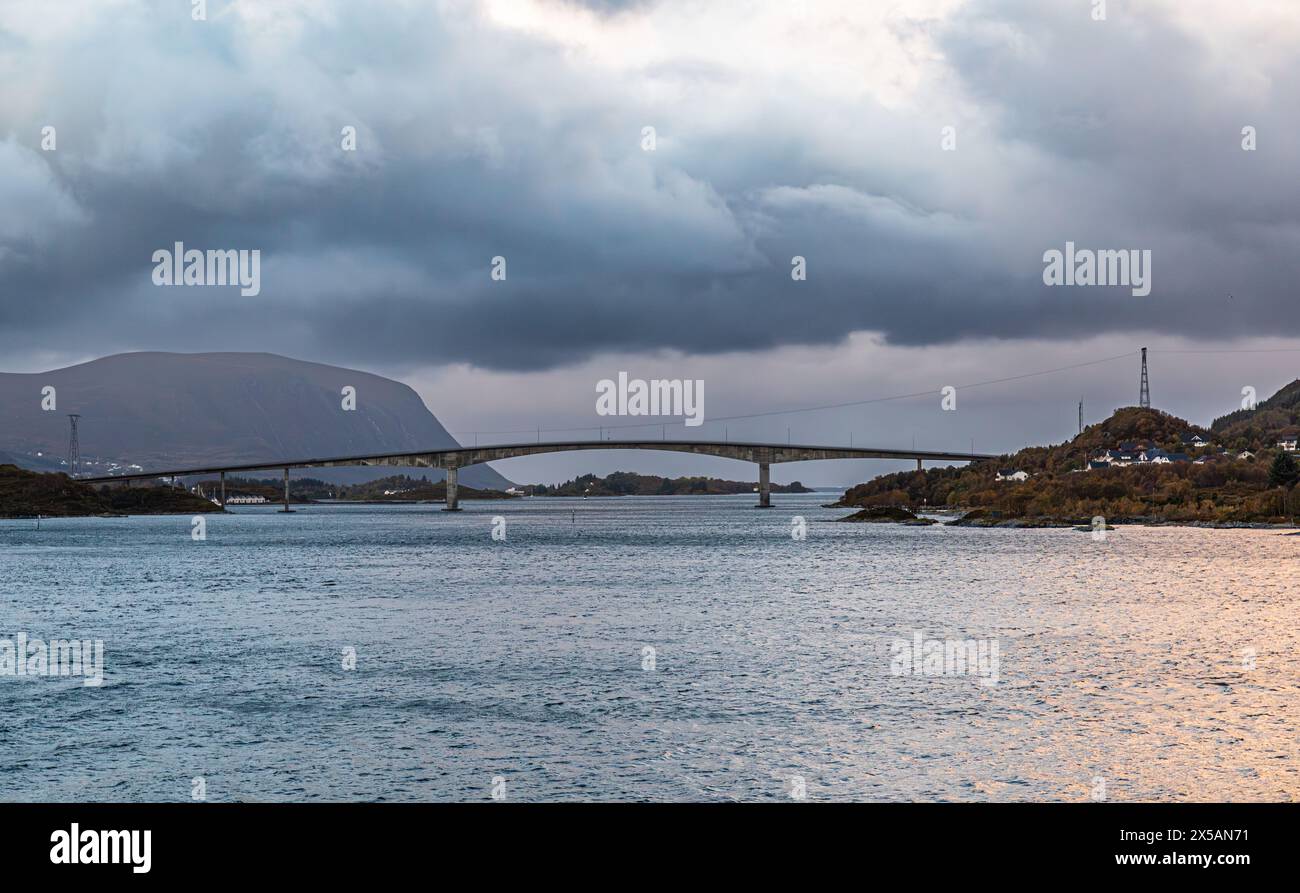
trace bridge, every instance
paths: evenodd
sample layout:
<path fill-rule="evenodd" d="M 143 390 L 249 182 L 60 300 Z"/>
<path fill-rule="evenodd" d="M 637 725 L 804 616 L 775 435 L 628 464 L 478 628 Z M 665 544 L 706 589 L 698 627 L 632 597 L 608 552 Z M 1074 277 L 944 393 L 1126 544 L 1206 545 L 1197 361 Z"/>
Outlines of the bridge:
<path fill-rule="evenodd" d="M 647 441 L 589 441 L 523 443 L 450 448 L 441 450 L 372 455 L 272 461 L 245 464 L 172 469 L 117 475 L 76 478 L 81 482 L 95 484 L 119 483 L 129 485 L 132 481 L 219 474 L 221 483 L 220 504 L 225 507 L 225 475 L 231 473 L 284 469 L 284 511 L 289 511 L 289 469 L 352 466 L 398 466 L 442 469 L 446 472 L 446 511 L 458 511 L 458 469 L 484 463 L 531 455 L 588 450 L 649 450 L 707 455 L 756 463 L 759 471 L 759 508 L 771 508 L 770 465 L 779 463 L 842 459 L 878 459 L 915 460 L 920 471 L 923 462 L 966 462 L 992 459 L 992 455 L 971 453 L 760 443 L 651 440 Z"/>

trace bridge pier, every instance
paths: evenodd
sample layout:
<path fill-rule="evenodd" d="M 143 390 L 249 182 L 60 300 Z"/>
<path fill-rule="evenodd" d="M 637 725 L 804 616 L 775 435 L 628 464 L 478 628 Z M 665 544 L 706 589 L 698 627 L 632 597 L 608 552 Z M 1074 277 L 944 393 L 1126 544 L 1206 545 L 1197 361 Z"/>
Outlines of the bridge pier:
<path fill-rule="evenodd" d="M 458 503 L 458 467 L 451 467 L 446 469 L 446 494 L 445 499 L 446 503 L 444 511 L 460 511 Z"/>
<path fill-rule="evenodd" d="M 284 477 L 283 506 L 282 513 L 289 513 L 293 511 L 289 506 L 289 467 L 284 467 Z"/>
<path fill-rule="evenodd" d="M 220 504 L 224 512 L 226 506 L 226 500 L 225 473 L 223 470 L 220 474 Z"/>
<path fill-rule="evenodd" d="M 763 509 L 771 508 L 770 464 L 766 462 L 759 462 L 759 504 L 755 507 Z"/>
<path fill-rule="evenodd" d="M 917 463 L 917 471 L 919 472 L 923 470 L 922 465 L 922 460 L 918 457 L 916 461 Z"/>

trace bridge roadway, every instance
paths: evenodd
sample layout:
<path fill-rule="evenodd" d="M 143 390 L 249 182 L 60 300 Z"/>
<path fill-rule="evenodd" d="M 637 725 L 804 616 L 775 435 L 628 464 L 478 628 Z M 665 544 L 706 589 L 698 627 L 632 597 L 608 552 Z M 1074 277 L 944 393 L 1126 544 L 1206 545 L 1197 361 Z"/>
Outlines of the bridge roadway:
<path fill-rule="evenodd" d="M 82 482 L 95 484 L 114 483 L 214 474 L 220 474 L 221 504 L 225 506 L 225 474 L 272 469 L 284 469 L 284 510 L 289 511 L 289 469 L 350 466 L 396 466 L 438 468 L 446 471 L 446 511 L 458 511 L 458 469 L 474 465 L 530 455 L 587 450 L 649 450 L 701 454 L 757 463 L 759 470 L 759 508 L 771 508 L 770 464 L 837 459 L 897 459 L 915 460 L 919 471 L 923 462 L 966 462 L 990 459 L 995 456 L 974 453 L 760 443 L 649 440 L 645 441 L 588 441 L 517 443 L 374 455 L 273 461 L 217 466 L 172 469 L 117 475 L 77 478 Z"/>

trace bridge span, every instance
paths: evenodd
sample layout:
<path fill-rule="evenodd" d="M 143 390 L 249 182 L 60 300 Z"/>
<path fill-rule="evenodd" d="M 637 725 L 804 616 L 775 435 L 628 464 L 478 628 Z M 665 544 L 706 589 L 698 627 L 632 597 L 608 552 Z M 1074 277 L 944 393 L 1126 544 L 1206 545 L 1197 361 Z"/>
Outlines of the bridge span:
<path fill-rule="evenodd" d="M 780 463 L 840 459 L 894 459 L 915 460 L 919 471 L 923 462 L 966 462 L 990 459 L 995 456 L 975 453 L 761 443 L 652 440 L 640 441 L 590 441 L 521 443 L 452 448 L 440 450 L 372 455 L 284 460 L 217 466 L 170 469 L 117 475 L 77 478 L 82 482 L 94 484 L 124 483 L 129 485 L 131 481 L 219 474 L 221 483 L 221 505 L 225 505 L 225 474 L 284 469 L 284 510 L 289 511 L 289 469 L 350 466 L 394 466 L 436 468 L 446 471 L 446 511 L 458 511 L 458 469 L 474 465 L 530 455 L 587 450 L 649 450 L 700 454 L 757 463 L 759 473 L 759 508 L 771 508 L 770 465 Z"/>

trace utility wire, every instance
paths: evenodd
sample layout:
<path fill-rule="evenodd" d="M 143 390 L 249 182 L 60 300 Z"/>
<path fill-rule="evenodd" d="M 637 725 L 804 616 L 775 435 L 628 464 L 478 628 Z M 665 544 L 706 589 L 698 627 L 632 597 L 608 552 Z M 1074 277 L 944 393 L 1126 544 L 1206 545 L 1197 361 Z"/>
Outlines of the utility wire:
<path fill-rule="evenodd" d="M 1219 354 L 1224 353 L 1228 354 L 1251 353 L 1285 353 L 1300 352 L 1300 348 L 1260 348 L 1258 349 L 1151 349 L 1149 353 L 1178 354 Z"/>
<path fill-rule="evenodd" d="M 894 395 L 847 402 L 708 418 L 706 422 L 734 421 L 862 406 L 905 399 L 933 396 L 938 390 L 930 389 L 925 391 Z M 1136 350 L 1124 354 L 1061 367 L 955 386 L 958 390 L 975 388 L 1021 380 L 1108 363 L 1137 356 Z M 552 433 L 561 433 L 577 431 L 588 431 L 594 428 L 602 428 L 606 430 L 653 427 L 666 424 L 662 422 L 648 422 L 611 425 L 589 425 L 559 428 L 541 428 L 541 432 Z M 535 434 L 540 432 L 537 426 L 532 428 L 507 431 L 483 431 L 453 432 L 458 435 L 492 435 Z M 682 422 L 669 422 L 676 425 Z"/>

